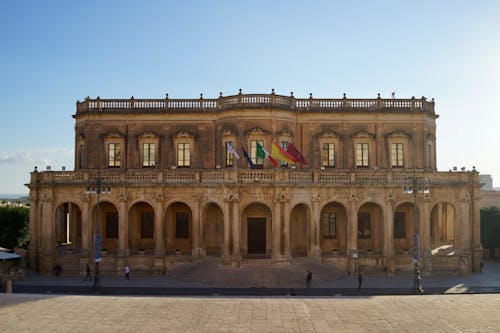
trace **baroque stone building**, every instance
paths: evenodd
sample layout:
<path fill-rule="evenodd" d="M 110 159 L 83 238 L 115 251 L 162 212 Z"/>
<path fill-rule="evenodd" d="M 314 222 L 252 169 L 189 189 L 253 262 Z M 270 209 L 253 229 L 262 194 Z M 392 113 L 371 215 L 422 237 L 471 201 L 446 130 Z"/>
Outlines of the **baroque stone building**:
<path fill-rule="evenodd" d="M 150 272 L 164 272 L 177 262 L 214 257 L 233 265 L 259 257 L 274 262 L 287 263 L 299 257 L 309 257 L 351 273 L 358 269 L 394 272 L 413 269 L 413 258 L 418 259 L 424 272 L 447 271 L 464 274 L 480 270 L 482 257 L 479 230 L 479 177 L 477 172 L 438 172 L 436 166 L 436 115 L 433 101 L 422 99 L 347 99 L 297 98 L 272 94 L 244 94 L 240 94 L 214 99 L 139 99 L 88 99 L 76 103 L 75 126 L 75 171 L 33 171 L 30 184 L 30 261 L 39 271 L 48 272 L 56 265 L 61 265 L 65 271 L 81 272 L 94 255 L 93 237 L 98 226 L 102 238 L 103 256 L 100 268 L 106 272 L 121 272 L 126 261 L 135 268 Z M 302 152 L 308 164 L 279 162 L 276 168 L 270 159 L 259 154 L 259 145 L 270 151 L 273 142 L 285 149 L 290 143 Z M 106 190 L 97 195 L 92 189 L 101 178 Z M 414 234 L 418 234 L 419 253 L 413 250 Z M 253 165 L 252 169 L 242 152 L 245 148 Z"/>

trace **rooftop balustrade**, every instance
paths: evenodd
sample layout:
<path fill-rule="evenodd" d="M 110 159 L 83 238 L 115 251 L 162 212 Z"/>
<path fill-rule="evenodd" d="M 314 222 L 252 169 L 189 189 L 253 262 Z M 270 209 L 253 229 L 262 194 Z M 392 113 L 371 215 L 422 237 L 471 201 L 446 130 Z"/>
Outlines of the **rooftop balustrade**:
<path fill-rule="evenodd" d="M 375 170 L 315 170 L 307 171 L 288 169 L 274 169 L 264 170 L 246 169 L 188 170 L 184 169 L 160 170 L 156 171 L 139 169 L 122 171 L 112 170 L 100 170 L 100 175 L 105 182 L 112 184 L 133 184 L 142 183 L 146 185 L 161 184 L 165 185 L 174 184 L 195 184 L 238 183 L 243 184 L 252 183 L 286 185 L 299 183 L 307 185 L 322 184 L 356 185 L 371 184 L 410 184 L 414 176 L 413 171 Z M 31 172 L 31 184 L 49 185 L 60 184 L 84 184 L 95 179 L 99 172 L 95 171 L 55 171 Z M 428 171 L 416 171 L 416 177 L 427 184 L 431 185 L 463 183 L 462 184 L 478 183 L 478 173 L 474 171 L 446 172 Z"/>
<path fill-rule="evenodd" d="M 292 95 L 288 96 L 276 95 L 274 91 L 270 94 L 241 94 L 225 97 L 221 95 L 216 99 L 205 99 L 202 95 L 197 99 L 171 99 L 167 97 L 163 99 L 136 99 L 132 97 L 128 99 L 103 99 L 99 97 L 92 99 L 88 97 L 83 102 L 77 101 L 77 114 L 87 112 L 122 112 L 126 111 L 143 112 L 212 112 L 228 110 L 238 108 L 276 108 L 294 110 L 300 112 L 331 112 L 378 111 L 382 110 L 390 112 L 413 112 L 417 111 L 434 113 L 434 100 L 429 101 L 424 97 L 417 99 L 413 97 L 409 99 L 398 99 L 394 98 L 386 99 L 381 98 L 380 93 L 376 99 L 349 99 L 345 97 L 337 99 L 333 98 L 313 98 L 311 94 L 309 98 L 296 98 Z"/>

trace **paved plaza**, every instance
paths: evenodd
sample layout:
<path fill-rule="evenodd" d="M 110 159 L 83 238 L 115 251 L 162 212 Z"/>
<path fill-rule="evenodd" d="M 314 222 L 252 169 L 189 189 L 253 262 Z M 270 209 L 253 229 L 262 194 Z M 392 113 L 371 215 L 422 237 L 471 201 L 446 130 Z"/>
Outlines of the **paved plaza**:
<path fill-rule="evenodd" d="M 0 294 L 0 332 L 189 332 L 344 332 L 500 332 L 500 317 L 497 312 L 500 307 L 500 294 L 467 295 L 441 295 L 350 297 L 324 297 L 314 298 L 291 296 L 254 298 L 250 297 L 142 297 L 54 295 Z"/>

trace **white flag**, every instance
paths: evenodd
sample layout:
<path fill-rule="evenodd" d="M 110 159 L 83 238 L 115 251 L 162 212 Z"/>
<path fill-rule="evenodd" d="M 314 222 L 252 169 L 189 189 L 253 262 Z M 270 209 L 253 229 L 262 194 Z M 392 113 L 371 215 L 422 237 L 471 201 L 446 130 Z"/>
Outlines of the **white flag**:
<path fill-rule="evenodd" d="M 236 151 L 235 151 L 230 142 L 227 142 L 227 150 L 231 153 L 238 159 L 240 159 L 240 157 Z"/>

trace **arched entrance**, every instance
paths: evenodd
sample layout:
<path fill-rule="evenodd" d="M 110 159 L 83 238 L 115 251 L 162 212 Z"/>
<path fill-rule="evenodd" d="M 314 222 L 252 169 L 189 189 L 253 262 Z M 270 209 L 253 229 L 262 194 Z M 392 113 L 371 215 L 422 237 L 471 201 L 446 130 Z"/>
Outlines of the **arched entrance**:
<path fill-rule="evenodd" d="M 271 240 L 272 234 L 271 230 L 272 222 L 272 215 L 270 209 L 264 204 L 255 203 L 249 205 L 244 209 L 242 217 L 242 245 L 243 253 L 250 255 L 260 255 L 271 256 Z"/>
<path fill-rule="evenodd" d="M 413 248 L 413 236 L 415 233 L 415 224 L 416 226 L 414 204 L 408 203 L 402 203 L 395 208 L 393 219 L 393 245 L 395 253 L 400 254 L 410 253 Z M 418 209 L 417 212 L 418 215 Z"/>
<path fill-rule="evenodd" d="M 118 228 L 119 224 L 118 219 L 118 211 L 112 203 L 104 201 L 99 203 L 99 212 L 97 212 L 97 205 L 93 208 L 91 224 L 92 223 L 91 231 L 92 229 L 92 238 L 95 234 L 97 225 L 97 218 L 98 220 L 99 232 L 102 237 L 102 250 L 110 252 L 116 252 L 118 247 Z"/>
<path fill-rule="evenodd" d="M 308 208 L 305 204 L 299 204 L 294 206 L 291 212 L 290 219 L 290 252 L 293 257 L 307 256 L 310 248 L 310 216 Z"/>
<path fill-rule="evenodd" d="M 320 246 L 323 253 L 330 254 L 336 251 L 341 252 L 345 252 L 347 247 L 347 215 L 346 210 L 343 205 L 337 202 L 331 202 L 324 206 L 321 211 L 320 220 Z"/>
<path fill-rule="evenodd" d="M 129 216 L 128 220 L 129 228 L 129 251 L 132 253 L 143 251 L 147 253 L 154 253 L 154 235 L 155 213 L 153 207 L 149 204 L 145 202 L 136 202 L 129 210 Z"/>
<path fill-rule="evenodd" d="M 172 204 L 167 208 L 165 216 L 166 220 L 165 236 L 166 242 L 166 251 L 171 254 L 175 253 L 188 254 L 192 254 L 192 212 L 190 208 L 187 204 L 181 202 L 177 202 Z"/>
<path fill-rule="evenodd" d="M 70 202 L 59 204 L 55 214 L 55 239 L 58 246 L 63 246 L 69 249 L 81 249 L 82 245 L 82 214 L 79 206 Z"/>
<path fill-rule="evenodd" d="M 444 254 L 449 253 L 455 249 L 457 237 L 456 232 L 456 214 L 454 206 L 452 204 L 445 202 L 438 202 L 433 208 L 431 212 L 430 227 L 430 244 L 433 253 L 439 253 Z"/>
<path fill-rule="evenodd" d="M 203 224 L 203 241 L 205 253 L 208 255 L 217 256 L 221 256 L 223 252 L 224 246 L 224 230 L 223 213 L 221 209 L 216 203 L 211 203 L 206 206 L 204 213 Z"/>
<path fill-rule="evenodd" d="M 366 203 L 359 208 L 358 213 L 358 248 L 361 252 L 368 253 L 374 252 L 380 254 L 382 251 L 383 236 L 382 232 L 383 228 L 383 216 L 382 209 L 376 203 Z"/>

